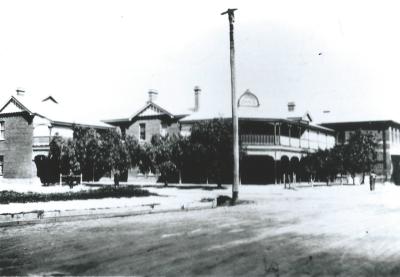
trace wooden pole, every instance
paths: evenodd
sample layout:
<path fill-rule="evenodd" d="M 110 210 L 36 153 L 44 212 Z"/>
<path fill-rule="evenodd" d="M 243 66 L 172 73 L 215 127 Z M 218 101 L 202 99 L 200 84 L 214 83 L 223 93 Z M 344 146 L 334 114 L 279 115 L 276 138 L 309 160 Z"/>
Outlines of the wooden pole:
<path fill-rule="evenodd" d="M 232 197 L 232 202 L 235 203 L 238 198 L 240 180 L 239 179 L 239 137 L 238 130 L 239 128 L 237 110 L 236 90 L 235 67 L 235 59 L 234 36 L 234 12 L 238 9 L 229 9 L 221 14 L 222 15 L 228 14 L 230 32 L 230 58 L 231 80 L 231 92 L 232 112 L 233 134 L 233 156 L 234 160 L 233 169 L 233 174 Z"/>

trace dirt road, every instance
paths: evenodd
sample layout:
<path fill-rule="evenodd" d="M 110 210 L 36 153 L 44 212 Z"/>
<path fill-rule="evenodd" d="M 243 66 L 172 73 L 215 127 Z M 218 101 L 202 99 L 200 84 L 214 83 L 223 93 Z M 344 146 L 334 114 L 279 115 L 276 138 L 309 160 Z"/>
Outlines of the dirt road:
<path fill-rule="evenodd" d="M 129 217 L 15 227 L 0 229 L 0 275 L 53 274 L 80 275 L 116 275 L 181 276 L 206 275 L 223 276 L 301 276 L 339 275 L 344 276 L 369 276 L 400 275 L 400 245 L 400 188 L 392 186 L 378 186 L 376 192 L 369 192 L 367 186 L 356 186 L 307 188 L 296 190 L 284 190 L 279 186 L 262 187 L 242 187 L 240 197 L 256 201 L 252 204 L 208 210 Z"/>

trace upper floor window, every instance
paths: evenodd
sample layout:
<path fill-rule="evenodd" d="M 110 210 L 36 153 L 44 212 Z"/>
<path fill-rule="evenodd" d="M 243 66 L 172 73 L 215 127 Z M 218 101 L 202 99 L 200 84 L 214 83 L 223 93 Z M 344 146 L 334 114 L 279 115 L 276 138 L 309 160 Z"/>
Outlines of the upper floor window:
<path fill-rule="evenodd" d="M 5 138 L 5 123 L 4 121 L 0 121 L 0 140 L 4 140 Z"/>
<path fill-rule="evenodd" d="M 345 133 L 344 131 L 340 131 L 338 134 L 337 138 L 338 142 L 338 144 L 344 144 L 346 142 L 346 138 Z"/>
<path fill-rule="evenodd" d="M 126 139 L 126 128 L 122 128 L 120 129 L 121 131 L 121 135 L 124 140 Z"/>
<path fill-rule="evenodd" d="M 140 140 L 145 140 L 146 138 L 146 132 L 145 127 L 146 127 L 145 123 L 141 123 L 140 125 L 139 123 L 139 136 Z"/>

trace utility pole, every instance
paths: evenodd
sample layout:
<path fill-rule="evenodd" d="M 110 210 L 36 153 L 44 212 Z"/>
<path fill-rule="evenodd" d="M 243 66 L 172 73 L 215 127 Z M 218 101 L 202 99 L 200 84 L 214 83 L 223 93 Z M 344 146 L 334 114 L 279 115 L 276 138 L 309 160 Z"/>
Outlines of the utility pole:
<path fill-rule="evenodd" d="M 239 188 L 239 137 L 238 130 L 239 128 L 237 110 L 236 90 L 235 69 L 235 59 L 234 36 L 234 12 L 238 9 L 229 9 L 221 14 L 222 15 L 228 14 L 229 23 L 230 31 L 230 57 L 231 79 L 231 90 L 232 112 L 233 134 L 233 156 L 234 158 L 233 171 L 232 200 L 233 205 L 238 198 Z"/>

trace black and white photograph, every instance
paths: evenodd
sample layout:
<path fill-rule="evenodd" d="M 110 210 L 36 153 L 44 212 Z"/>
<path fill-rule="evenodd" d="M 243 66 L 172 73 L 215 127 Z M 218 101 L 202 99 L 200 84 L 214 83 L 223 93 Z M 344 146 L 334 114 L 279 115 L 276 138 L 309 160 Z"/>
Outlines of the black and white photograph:
<path fill-rule="evenodd" d="M 185 0 L 1 0 L 0 5 L 0 276 L 367 276 L 400 276 L 400 5 L 397 1 L 319 0 L 236 0 L 204 1 Z"/>

